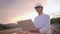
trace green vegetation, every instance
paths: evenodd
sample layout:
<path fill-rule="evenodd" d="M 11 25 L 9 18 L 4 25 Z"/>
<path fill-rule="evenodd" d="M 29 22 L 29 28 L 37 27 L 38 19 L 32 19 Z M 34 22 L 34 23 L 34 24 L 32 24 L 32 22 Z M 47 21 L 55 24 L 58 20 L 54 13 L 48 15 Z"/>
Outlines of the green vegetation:
<path fill-rule="evenodd" d="M 0 30 L 8 29 L 10 27 L 5 26 L 7 25 L 0 24 Z"/>
<path fill-rule="evenodd" d="M 51 20 L 51 24 L 60 24 L 60 18 L 52 18 Z"/>
<path fill-rule="evenodd" d="M 19 27 L 19 25 L 17 24 L 10 23 L 12 24 L 0 24 L 0 32 L 2 30 L 14 28 Z"/>

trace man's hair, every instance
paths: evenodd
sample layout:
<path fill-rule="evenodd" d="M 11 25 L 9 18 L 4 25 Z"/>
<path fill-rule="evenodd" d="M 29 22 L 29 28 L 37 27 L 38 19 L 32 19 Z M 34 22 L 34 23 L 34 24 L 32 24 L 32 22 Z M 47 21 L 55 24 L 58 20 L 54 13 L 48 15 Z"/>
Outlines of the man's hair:
<path fill-rule="evenodd" d="M 38 8 L 43 8 L 43 6 L 39 6 L 35 7 L 35 9 Z"/>

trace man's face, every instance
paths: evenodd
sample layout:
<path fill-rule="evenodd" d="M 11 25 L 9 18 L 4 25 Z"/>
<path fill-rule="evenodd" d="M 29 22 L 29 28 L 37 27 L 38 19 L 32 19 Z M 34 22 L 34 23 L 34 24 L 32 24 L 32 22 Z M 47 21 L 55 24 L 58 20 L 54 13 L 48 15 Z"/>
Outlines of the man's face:
<path fill-rule="evenodd" d="M 43 9 L 43 7 L 38 7 L 34 9 L 38 12 L 36 13 L 40 13 L 38 14 L 42 13 Z"/>

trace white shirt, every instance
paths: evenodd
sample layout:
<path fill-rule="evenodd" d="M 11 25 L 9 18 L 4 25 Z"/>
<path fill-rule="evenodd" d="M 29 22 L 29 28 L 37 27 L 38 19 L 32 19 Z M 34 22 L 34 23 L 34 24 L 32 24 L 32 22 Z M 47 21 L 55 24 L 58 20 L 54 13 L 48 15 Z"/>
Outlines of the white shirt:
<path fill-rule="evenodd" d="M 40 14 L 42 15 L 37 15 L 39 16 L 35 17 L 34 22 L 36 28 L 41 30 L 39 31 L 41 32 L 48 32 L 49 31 L 50 23 L 50 19 L 49 15 L 44 14 Z"/>

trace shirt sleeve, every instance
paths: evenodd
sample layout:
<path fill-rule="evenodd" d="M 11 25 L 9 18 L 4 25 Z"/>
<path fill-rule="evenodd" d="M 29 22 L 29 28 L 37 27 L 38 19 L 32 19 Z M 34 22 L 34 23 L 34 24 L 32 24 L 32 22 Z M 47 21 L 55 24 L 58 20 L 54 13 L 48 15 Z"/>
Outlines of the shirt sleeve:
<path fill-rule="evenodd" d="M 50 16 L 47 16 L 46 19 L 45 23 L 43 28 L 40 29 L 41 32 L 49 30 L 50 24 Z"/>
<path fill-rule="evenodd" d="M 37 17 L 35 17 L 34 22 L 35 27 L 38 29 L 41 28 L 36 24 L 38 24 L 37 21 Z"/>
<path fill-rule="evenodd" d="M 37 25 L 36 27 L 37 21 L 36 23 L 36 18 L 35 16 L 34 23 L 35 27 L 38 29 Z"/>

